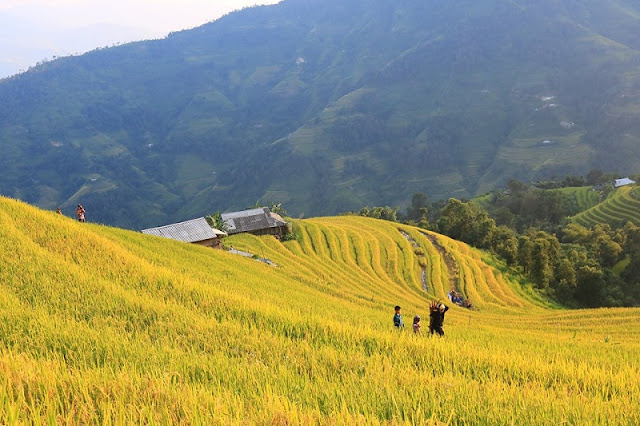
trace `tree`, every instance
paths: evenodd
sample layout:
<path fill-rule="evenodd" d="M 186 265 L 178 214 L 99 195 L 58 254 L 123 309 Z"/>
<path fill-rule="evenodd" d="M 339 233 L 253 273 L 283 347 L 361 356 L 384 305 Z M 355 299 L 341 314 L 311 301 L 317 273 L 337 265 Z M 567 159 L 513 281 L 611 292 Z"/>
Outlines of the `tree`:
<path fill-rule="evenodd" d="M 595 226 L 593 230 L 589 230 L 577 224 L 571 223 L 563 231 L 563 241 L 571 243 L 577 243 L 586 247 L 594 259 L 597 259 L 600 264 L 605 267 L 612 267 L 618 262 L 623 251 L 622 247 L 614 238 L 624 239 L 623 237 L 614 232 L 608 224 L 600 224 Z"/>
<path fill-rule="evenodd" d="M 417 225 L 419 228 L 426 229 L 430 229 L 430 223 L 427 216 L 425 215 L 421 217 L 421 218 Z"/>
<path fill-rule="evenodd" d="M 539 288 L 544 289 L 548 288 L 554 273 L 553 260 L 551 257 L 551 249 L 549 241 L 547 239 L 539 238 L 534 241 L 532 252 L 532 260 L 530 274 L 533 280 Z"/>
<path fill-rule="evenodd" d="M 491 246 L 493 251 L 504 259 L 508 265 L 513 265 L 516 263 L 518 254 L 518 240 L 514 231 L 506 226 L 502 225 L 497 227 L 492 234 Z"/>
<path fill-rule="evenodd" d="M 622 247 L 617 243 L 608 235 L 604 234 L 598 236 L 594 244 L 598 260 L 602 266 L 611 268 L 619 261 L 622 251 Z"/>
<path fill-rule="evenodd" d="M 287 211 L 282 207 L 282 203 L 270 202 L 270 211 L 277 214 L 281 216 L 285 216 L 287 215 Z"/>
<path fill-rule="evenodd" d="M 577 270 L 577 286 L 575 294 L 577 300 L 581 302 L 584 306 L 593 307 L 602 306 L 603 298 L 603 290 L 605 286 L 605 283 L 603 279 L 603 271 L 597 267 L 585 265 Z"/>
<path fill-rule="evenodd" d="M 554 288 L 556 297 L 560 300 L 565 303 L 572 301 L 574 299 L 577 282 L 577 274 L 574 265 L 567 257 L 563 257 L 559 262 L 556 270 L 555 281 L 553 286 Z"/>
<path fill-rule="evenodd" d="M 443 209 L 438 224 L 438 228 L 440 232 L 451 237 L 480 248 L 489 248 L 491 240 L 491 236 L 496 227 L 495 221 L 488 216 L 488 213 L 475 203 L 465 203 L 452 197 Z"/>
<path fill-rule="evenodd" d="M 528 190 L 528 186 L 518 180 L 512 179 L 507 183 L 507 188 L 510 194 L 517 195 L 518 193 L 522 193 L 527 191 Z"/>
<path fill-rule="evenodd" d="M 523 271 L 536 283 L 539 288 L 544 289 L 548 288 L 553 281 L 557 265 L 561 257 L 561 246 L 555 235 L 540 231 L 532 228 L 524 235 L 519 238 L 518 257 L 518 264 L 523 267 Z"/>
<path fill-rule="evenodd" d="M 427 195 L 421 192 L 416 192 L 412 197 L 411 205 L 407 209 L 407 220 L 419 221 L 426 217 L 428 213 L 428 209 L 430 204 Z"/>
<path fill-rule="evenodd" d="M 519 238 L 518 247 L 518 258 L 517 256 L 518 263 L 523 269 L 524 274 L 529 274 L 532 265 L 533 259 L 533 243 L 529 236 L 524 235 Z"/>
<path fill-rule="evenodd" d="M 222 218 L 220 211 L 216 211 L 213 215 L 209 215 L 205 217 L 206 220 L 209 225 L 213 228 L 217 229 L 221 231 L 226 232 L 228 231 L 228 228 L 226 224 Z"/>
<path fill-rule="evenodd" d="M 392 208 L 388 206 L 382 207 L 370 207 L 366 206 L 361 209 L 357 214 L 361 216 L 397 222 L 397 214 L 398 208 Z"/>
<path fill-rule="evenodd" d="M 624 232 L 626 236 L 624 243 L 624 253 L 628 255 L 633 258 L 640 258 L 640 227 L 637 226 L 631 223 L 627 223 L 624 228 Z"/>
<path fill-rule="evenodd" d="M 571 222 L 562 230 L 563 234 L 562 241 L 568 243 L 574 243 L 583 244 L 589 241 L 590 231 L 586 228 L 576 223 Z"/>
<path fill-rule="evenodd" d="M 603 176 L 603 172 L 599 169 L 591 169 L 593 170 L 589 171 L 586 177 L 586 182 L 590 185 L 595 185 L 599 183 L 601 183 L 601 177 Z"/>
<path fill-rule="evenodd" d="M 501 205 L 492 215 L 495 220 L 497 225 L 504 225 L 515 230 L 516 226 L 516 216 L 507 208 Z"/>
<path fill-rule="evenodd" d="M 627 224 L 625 227 L 626 239 L 624 245 L 624 253 L 630 258 L 630 263 L 622 274 L 622 276 L 629 286 L 632 293 L 637 294 L 636 299 L 638 301 L 640 297 L 640 227 L 632 224 Z"/>

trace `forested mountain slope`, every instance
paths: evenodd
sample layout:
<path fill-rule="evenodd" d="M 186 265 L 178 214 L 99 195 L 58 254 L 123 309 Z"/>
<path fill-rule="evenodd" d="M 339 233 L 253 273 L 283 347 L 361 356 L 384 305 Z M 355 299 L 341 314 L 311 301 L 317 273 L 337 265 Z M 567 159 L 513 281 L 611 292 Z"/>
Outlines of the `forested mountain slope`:
<path fill-rule="evenodd" d="M 139 42 L 48 62 L 18 76 L 0 81 L 0 192 L 51 209 L 61 204 L 67 213 L 82 201 L 90 219 L 137 229 L 222 210 L 243 208 L 259 199 L 284 202 L 292 214 L 316 215 L 345 211 L 367 205 L 402 204 L 417 190 L 436 198 L 480 194 L 511 178 L 526 180 L 558 174 L 583 173 L 593 166 L 625 172 L 638 170 L 640 130 L 636 116 L 640 103 L 639 40 L 640 6 L 637 1 L 480 0 L 455 2 L 402 0 L 286 0 L 277 5 L 244 10 L 193 30 L 175 33 L 162 40 Z"/>

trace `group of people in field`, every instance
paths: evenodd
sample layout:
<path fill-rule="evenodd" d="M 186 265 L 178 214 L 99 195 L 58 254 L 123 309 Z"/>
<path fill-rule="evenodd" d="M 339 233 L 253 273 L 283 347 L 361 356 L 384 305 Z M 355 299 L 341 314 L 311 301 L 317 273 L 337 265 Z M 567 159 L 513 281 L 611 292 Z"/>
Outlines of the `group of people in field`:
<path fill-rule="evenodd" d="M 470 309 L 472 308 L 472 304 L 470 300 L 464 298 L 461 293 L 457 292 L 453 287 L 447 295 L 450 301 L 453 303 L 457 304 L 459 306 L 465 307 Z"/>
<path fill-rule="evenodd" d="M 445 315 L 449 308 L 439 301 L 430 304 L 429 325 L 429 330 L 431 335 L 437 333 L 440 337 L 444 336 L 443 326 Z M 394 326 L 399 330 L 403 330 L 405 326 L 402 316 L 400 306 L 395 306 L 395 313 L 393 320 Z M 413 318 L 413 332 L 416 334 L 422 334 L 421 318 L 418 314 Z"/>
<path fill-rule="evenodd" d="M 75 213 L 77 218 L 79 222 L 85 222 L 85 214 L 86 212 L 84 208 L 81 204 L 78 204 L 75 210 Z M 56 214 L 62 215 L 62 212 L 60 207 L 59 206 L 56 210 Z"/>

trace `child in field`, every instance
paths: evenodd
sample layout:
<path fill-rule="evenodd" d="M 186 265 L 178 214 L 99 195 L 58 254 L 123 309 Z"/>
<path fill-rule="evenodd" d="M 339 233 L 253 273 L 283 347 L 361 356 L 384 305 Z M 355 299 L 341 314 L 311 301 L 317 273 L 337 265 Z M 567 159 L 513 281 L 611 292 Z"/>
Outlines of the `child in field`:
<path fill-rule="evenodd" d="M 416 315 L 414 318 L 413 323 L 413 332 L 417 334 L 420 334 L 421 332 L 421 327 L 420 320 L 421 320 L 420 316 Z"/>
<path fill-rule="evenodd" d="M 400 330 L 404 329 L 404 323 L 401 314 L 401 307 L 399 306 L 395 306 L 395 314 L 393 318 L 393 322 L 395 327 Z"/>
<path fill-rule="evenodd" d="M 429 327 L 431 336 L 435 331 L 441 338 L 445 334 L 442 327 L 443 325 L 445 313 L 449 308 L 443 304 L 439 301 L 431 303 L 430 312 L 430 323 Z"/>

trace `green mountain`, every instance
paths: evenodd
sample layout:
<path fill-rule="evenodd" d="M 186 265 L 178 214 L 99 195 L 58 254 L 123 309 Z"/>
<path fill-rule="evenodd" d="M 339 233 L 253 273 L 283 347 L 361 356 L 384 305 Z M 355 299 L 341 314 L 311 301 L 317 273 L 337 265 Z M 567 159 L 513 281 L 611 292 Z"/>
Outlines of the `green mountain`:
<path fill-rule="evenodd" d="M 259 199 L 283 202 L 290 214 L 321 215 L 358 208 L 364 205 L 405 204 L 417 190 L 435 197 L 466 197 L 489 190 L 513 177 L 522 181 L 572 173 L 581 174 L 594 167 L 637 172 L 640 161 L 640 122 L 635 118 L 640 107 L 639 47 L 640 1 L 481 0 L 448 2 L 431 0 L 286 0 L 277 5 L 246 9 L 195 29 L 172 34 L 162 40 L 134 43 L 44 63 L 21 75 L 0 81 L 0 193 L 51 209 L 60 204 L 68 215 L 79 201 L 86 206 L 88 219 L 135 229 L 221 210 L 243 208 Z"/>

